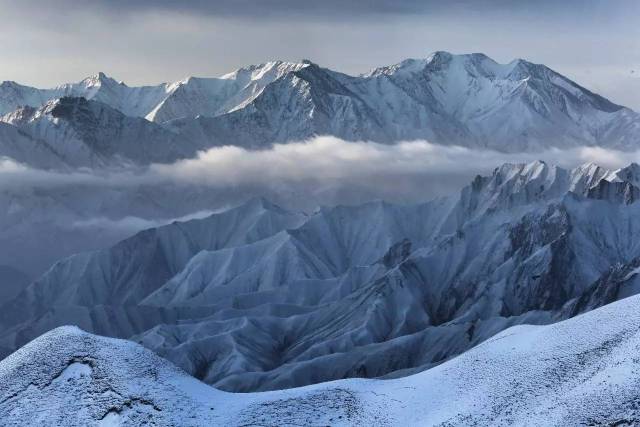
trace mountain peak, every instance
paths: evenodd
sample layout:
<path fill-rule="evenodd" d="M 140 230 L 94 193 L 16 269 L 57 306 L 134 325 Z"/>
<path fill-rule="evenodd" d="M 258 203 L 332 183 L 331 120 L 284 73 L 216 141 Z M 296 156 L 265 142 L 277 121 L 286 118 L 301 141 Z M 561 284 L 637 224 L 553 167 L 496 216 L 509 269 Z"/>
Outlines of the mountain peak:
<path fill-rule="evenodd" d="M 498 76 L 503 78 L 509 75 L 517 64 L 515 60 L 508 64 L 501 64 L 483 53 L 455 54 L 445 51 L 436 51 L 428 56 L 424 59 L 418 59 L 410 58 L 393 65 L 376 68 L 363 76 L 368 77 L 384 74 L 389 75 L 404 75 L 408 76 L 413 74 L 425 72 L 438 72 L 447 70 L 452 67 L 454 67 L 451 78 L 460 78 L 466 74 L 493 77 Z"/>
<path fill-rule="evenodd" d="M 441 61 L 447 61 L 451 60 L 454 56 L 455 55 L 447 51 L 435 51 L 427 57 L 426 61 L 430 63 L 432 62 Z"/>
<path fill-rule="evenodd" d="M 385 143 L 406 140 L 425 139 L 435 143 L 488 148 L 506 152 L 537 151 L 553 147 L 598 146 L 631 150 L 640 133 L 640 115 L 629 110 L 618 112 L 621 108 L 579 86 L 549 68 L 519 59 L 506 64 L 498 63 L 483 53 L 455 54 L 445 51 L 437 51 L 426 58 L 405 60 L 397 64 L 379 68 L 361 76 L 349 76 L 323 68 L 304 58 L 299 62 L 273 61 L 241 68 L 220 78 L 190 78 L 181 82 L 134 88 L 119 84 L 102 72 L 77 83 L 46 90 L 24 87 L 8 88 L 0 92 L 0 115 L 12 112 L 23 104 L 38 108 L 51 99 L 68 95 L 97 100 L 129 116 L 141 117 L 160 123 L 175 121 L 175 132 L 184 132 L 197 139 L 196 144 L 207 146 L 213 142 L 236 140 L 238 145 L 255 146 L 306 139 L 313 135 L 326 134 L 349 140 L 368 140 Z M 198 126 L 214 117 L 219 123 L 205 129 Z M 271 85 L 286 77 L 302 83 Z M 262 117 L 258 119 L 251 107 L 259 104 Z M 321 111 L 327 115 L 326 120 L 316 120 Z"/>
<path fill-rule="evenodd" d="M 314 64 L 309 60 L 304 59 L 300 62 L 291 62 L 279 60 L 271 61 L 255 65 L 252 65 L 240 68 L 230 73 L 223 75 L 220 79 L 239 79 L 248 77 L 251 81 L 255 80 L 259 80 L 265 77 L 272 76 L 278 77 L 292 71 L 297 71 L 308 66 Z"/>
<path fill-rule="evenodd" d="M 5 80 L 0 83 L 0 87 L 3 88 L 11 88 L 20 87 L 21 85 L 14 81 L 10 80 Z"/>
<path fill-rule="evenodd" d="M 118 84 L 117 81 L 109 77 L 103 72 L 98 72 L 98 73 L 88 77 L 82 80 L 81 82 L 86 88 L 93 87 L 97 87 L 102 86 L 108 84 Z"/>
<path fill-rule="evenodd" d="M 615 180 L 622 181 L 626 181 L 631 183 L 637 186 L 640 186 L 640 165 L 634 162 L 623 168 L 617 170 L 613 173 Z"/>

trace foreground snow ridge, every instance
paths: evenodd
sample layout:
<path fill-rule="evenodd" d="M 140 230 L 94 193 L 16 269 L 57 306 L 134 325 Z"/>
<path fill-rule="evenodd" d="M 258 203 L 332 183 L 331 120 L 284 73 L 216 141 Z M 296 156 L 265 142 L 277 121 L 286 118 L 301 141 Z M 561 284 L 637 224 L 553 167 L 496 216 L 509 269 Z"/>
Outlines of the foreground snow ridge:
<path fill-rule="evenodd" d="M 106 426 L 111 425 L 222 425 L 231 426 L 252 425 L 271 426 L 294 425 L 419 425 L 423 426 L 478 425 L 634 425 L 640 422 L 640 361 L 636 356 L 640 341 L 640 296 L 634 296 L 562 322 L 547 326 L 519 326 L 508 329 L 456 358 L 422 373 L 395 380 L 342 380 L 300 388 L 272 392 L 239 394 L 223 392 L 199 382 L 160 357 L 132 342 L 92 335 L 73 327 L 60 327 L 38 338 L 0 362 L 0 418 L 4 425 Z"/>

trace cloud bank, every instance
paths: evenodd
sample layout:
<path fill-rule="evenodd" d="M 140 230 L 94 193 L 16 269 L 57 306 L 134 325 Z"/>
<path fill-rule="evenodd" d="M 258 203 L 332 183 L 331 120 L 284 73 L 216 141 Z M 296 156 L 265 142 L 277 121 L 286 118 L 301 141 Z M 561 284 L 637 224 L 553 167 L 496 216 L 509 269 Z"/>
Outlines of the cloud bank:
<path fill-rule="evenodd" d="M 419 202 L 455 192 L 470 182 L 476 174 L 487 174 L 502 163 L 518 163 L 542 160 L 567 168 L 590 161 L 611 169 L 623 167 L 633 161 L 640 161 L 640 152 L 622 152 L 594 147 L 578 147 L 567 150 L 554 149 L 537 153 L 511 154 L 452 146 L 435 145 L 425 141 L 415 141 L 389 145 L 366 142 L 348 142 L 332 137 L 320 137 L 304 142 L 274 145 L 271 149 L 254 151 L 232 146 L 218 147 L 199 153 L 197 157 L 172 164 L 156 164 L 147 168 L 100 172 L 81 170 L 70 173 L 61 173 L 31 169 L 7 159 L 0 161 L 0 189 L 55 188 L 80 187 L 84 189 L 104 187 L 126 189 L 137 189 L 147 187 L 196 188 L 212 192 L 220 206 L 210 206 L 211 210 L 252 197 L 267 197 L 289 206 L 308 207 L 346 203 L 356 203 L 376 199 L 408 203 Z"/>
<path fill-rule="evenodd" d="M 448 194 L 455 194 L 478 174 L 489 174 L 503 162 L 519 163 L 541 159 L 567 168 L 589 161 L 614 169 L 640 159 L 640 152 L 628 153 L 586 147 L 529 154 L 507 154 L 491 151 L 434 145 L 424 141 L 405 142 L 395 145 L 344 141 L 330 137 L 320 137 L 309 141 L 275 146 L 268 150 L 249 151 L 236 147 L 218 147 L 201 153 L 195 158 L 174 163 L 143 168 L 105 171 L 77 170 L 67 173 L 31 169 L 8 159 L 0 160 L 0 264 L 12 266 L 35 278 L 58 259 L 75 253 L 107 247 L 141 230 L 179 220 L 201 217 L 211 212 L 238 205 L 253 197 L 264 197 L 282 206 L 312 212 L 320 205 L 353 204 L 379 199 L 402 203 L 417 203 Z"/>
<path fill-rule="evenodd" d="M 105 217 L 96 217 L 88 219 L 75 221 L 67 226 L 74 229 L 108 229 L 120 231 L 126 234 L 132 234 L 140 230 L 158 227 L 174 222 L 174 221 L 181 222 L 197 219 L 201 219 L 211 215 L 217 211 L 205 210 L 174 218 L 162 219 L 150 219 L 133 216 L 128 216 L 118 219 L 113 219 Z"/>

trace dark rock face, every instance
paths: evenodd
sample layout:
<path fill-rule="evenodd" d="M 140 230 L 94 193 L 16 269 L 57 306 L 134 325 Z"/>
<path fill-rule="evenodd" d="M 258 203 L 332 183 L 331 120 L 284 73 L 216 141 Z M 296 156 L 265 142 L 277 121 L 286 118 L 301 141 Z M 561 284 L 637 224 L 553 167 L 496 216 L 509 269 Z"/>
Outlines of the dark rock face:
<path fill-rule="evenodd" d="M 407 237 L 401 241 L 391 246 L 385 255 L 382 260 L 383 264 L 388 268 L 392 268 L 403 262 L 407 259 L 411 252 L 411 242 Z"/>
<path fill-rule="evenodd" d="M 636 202 L 640 197 L 640 188 L 637 187 L 630 182 L 625 181 L 621 182 L 610 182 L 602 179 L 597 185 L 588 190 L 587 197 L 600 200 L 607 200 L 616 203 L 630 204 Z"/>

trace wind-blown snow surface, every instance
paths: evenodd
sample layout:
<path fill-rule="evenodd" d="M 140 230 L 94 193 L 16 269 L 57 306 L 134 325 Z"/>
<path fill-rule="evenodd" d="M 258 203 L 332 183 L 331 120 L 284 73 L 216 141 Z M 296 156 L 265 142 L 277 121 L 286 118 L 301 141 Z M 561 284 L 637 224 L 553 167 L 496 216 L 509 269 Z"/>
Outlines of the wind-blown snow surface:
<path fill-rule="evenodd" d="M 456 55 L 445 52 L 437 52 L 422 60 L 411 59 L 358 76 L 350 76 L 324 68 L 307 61 L 292 63 L 277 61 L 241 69 L 219 78 L 189 78 L 179 82 L 143 87 L 129 87 L 100 73 L 81 82 L 43 91 L 7 81 L 0 85 L 0 112 L 3 121 L 34 139 L 25 143 L 23 152 L 16 152 L 16 143 L 6 144 L 0 137 L 0 154 L 35 165 L 54 167 L 60 159 L 66 166 L 101 166 L 125 163 L 169 162 L 194 156 L 195 151 L 215 146 L 234 145 L 250 148 L 263 148 L 271 144 L 304 140 L 319 135 L 331 135 L 347 140 L 389 143 L 421 139 L 440 144 L 493 149 L 505 152 L 539 151 L 551 147 L 599 146 L 627 150 L 636 149 L 640 135 L 640 115 L 630 109 L 614 104 L 546 67 L 519 59 L 501 65 L 482 54 Z M 50 159 L 25 151 L 33 145 L 53 151 Z"/>
<path fill-rule="evenodd" d="M 238 426 L 330 425 L 413 426 L 490 425 L 503 426 L 634 425 L 640 423 L 640 365 L 636 354 L 640 345 L 640 297 L 636 295 L 566 321 L 547 326 L 519 326 L 508 329 L 452 360 L 419 374 L 392 380 L 343 380 L 296 389 L 263 393 L 229 394 L 205 385 L 134 343 L 95 336 L 71 327 L 58 328 L 40 337 L 0 362 L 0 417 L 5 425 L 111 426 L 115 425 Z"/>
<path fill-rule="evenodd" d="M 640 240 L 639 166 L 635 165 L 612 172 L 590 163 L 569 171 L 537 161 L 529 164 L 505 164 L 486 177 L 479 176 L 457 196 L 417 205 L 395 205 L 381 202 L 322 209 L 311 215 L 288 211 L 259 199 L 203 219 L 149 229 L 104 250 L 80 254 L 58 262 L 48 272 L 0 308 L 0 345 L 5 355 L 53 327 L 72 323 L 97 334 L 130 338 L 159 353 L 198 378 L 225 390 L 242 391 L 278 389 L 349 377 L 399 376 L 431 367 L 461 353 L 513 324 L 552 323 L 639 292 Z"/>

